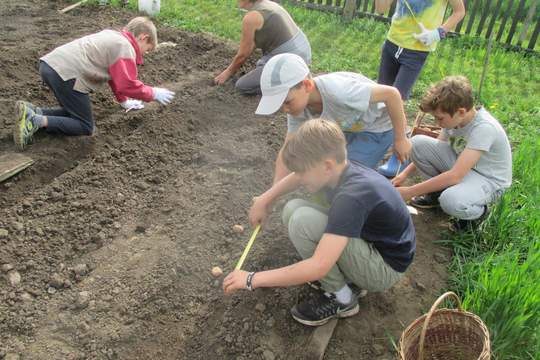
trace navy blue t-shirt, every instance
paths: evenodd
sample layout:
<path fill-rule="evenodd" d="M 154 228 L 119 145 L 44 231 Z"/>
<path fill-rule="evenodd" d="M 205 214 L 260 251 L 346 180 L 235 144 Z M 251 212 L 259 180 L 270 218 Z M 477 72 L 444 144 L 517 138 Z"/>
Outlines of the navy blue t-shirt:
<path fill-rule="evenodd" d="M 360 238 L 373 244 L 388 265 L 398 272 L 404 272 L 413 260 L 416 244 L 414 226 L 409 211 L 399 193 L 387 179 L 375 171 L 357 163 L 349 163 L 344 171 L 336 188 L 327 190 L 327 195 L 331 205 L 328 218 L 328 224 L 324 232 L 351 238 Z"/>

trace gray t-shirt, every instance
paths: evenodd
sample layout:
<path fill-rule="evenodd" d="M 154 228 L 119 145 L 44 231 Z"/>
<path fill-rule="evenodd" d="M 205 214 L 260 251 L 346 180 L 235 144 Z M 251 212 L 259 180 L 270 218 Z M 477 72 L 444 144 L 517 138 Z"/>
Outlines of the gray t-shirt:
<path fill-rule="evenodd" d="M 498 121 L 484 108 L 480 108 L 472 121 L 464 127 L 460 128 L 442 130 L 442 135 L 448 139 L 455 153 L 458 157 L 465 149 L 479 150 L 483 152 L 482 155 L 474 168 L 478 173 L 493 181 L 501 187 L 506 188 L 511 185 L 512 177 L 512 157 L 510 144 L 504 129 Z"/>
<path fill-rule="evenodd" d="M 385 103 L 370 103 L 371 92 L 376 83 L 363 75 L 349 72 L 337 72 L 315 77 L 314 81 L 322 97 L 322 114 L 311 113 L 307 107 L 302 115 L 296 116 L 288 115 L 288 132 L 293 132 L 297 131 L 301 124 L 307 120 L 319 117 L 328 120 L 336 122 L 344 132 L 352 132 L 367 131 L 379 133 L 387 131 L 393 128 Z"/>

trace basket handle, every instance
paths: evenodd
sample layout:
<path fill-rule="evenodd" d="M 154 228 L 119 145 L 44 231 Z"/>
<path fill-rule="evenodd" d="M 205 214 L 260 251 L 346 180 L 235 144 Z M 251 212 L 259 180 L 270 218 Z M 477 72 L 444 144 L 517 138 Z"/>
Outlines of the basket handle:
<path fill-rule="evenodd" d="M 446 292 L 437 299 L 429 311 L 424 321 L 420 337 L 419 346 L 418 356 L 418 360 L 424 360 L 424 345 L 425 337 L 427 330 L 429 322 L 433 314 L 438 307 L 446 298 L 451 297 L 456 303 L 459 311 L 463 311 L 459 297 L 453 292 Z"/>

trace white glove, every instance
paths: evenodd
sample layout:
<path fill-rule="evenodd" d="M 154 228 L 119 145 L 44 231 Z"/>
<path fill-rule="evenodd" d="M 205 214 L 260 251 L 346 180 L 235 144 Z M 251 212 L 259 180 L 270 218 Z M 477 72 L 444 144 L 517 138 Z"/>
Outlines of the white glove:
<path fill-rule="evenodd" d="M 421 33 L 417 34 L 413 34 L 414 38 L 415 38 L 420 42 L 426 46 L 431 46 L 432 44 L 441 40 L 439 31 L 438 29 L 430 30 L 426 29 L 423 23 L 418 23 L 422 31 Z"/>
<path fill-rule="evenodd" d="M 169 104 L 173 98 L 175 94 L 175 93 L 167 89 L 154 87 L 153 89 L 154 95 L 154 100 L 158 101 L 160 104 L 165 105 Z"/>
<path fill-rule="evenodd" d="M 142 101 L 141 100 L 129 99 L 119 104 L 127 111 L 125 112 L 127 112 L 131 110 L 136 110 L 143 109 L 144 107 L 144 105 Z"/>

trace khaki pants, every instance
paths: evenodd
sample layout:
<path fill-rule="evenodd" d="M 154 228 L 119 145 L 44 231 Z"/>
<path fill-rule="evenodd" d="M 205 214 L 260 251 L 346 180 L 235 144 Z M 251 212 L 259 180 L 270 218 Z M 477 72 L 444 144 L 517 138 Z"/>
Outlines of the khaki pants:
<path fill-rule="evenodd" d="M 328 292 L 334 292 L 342 288 L 351 281 L 359 287 L 372 292 L 385 291 L 400 279 L 403 274 L 394 270 L 387 264 L 374 246 L 370 243 L 358 238 L 350 238 L 347 245 L 336 263 L 325 277 L 320 280 L 323 289 Z M 327 213 L 328 209 L 316 204 L 300 199 L 295 199 L 288 202 L 283 210 L 282 218 L 283 222 L 288 228 L 289 237 L 300 255 L 304 260 L 311 257 L 324 233 L 328 220 Z"/>

